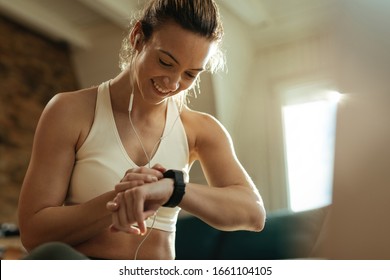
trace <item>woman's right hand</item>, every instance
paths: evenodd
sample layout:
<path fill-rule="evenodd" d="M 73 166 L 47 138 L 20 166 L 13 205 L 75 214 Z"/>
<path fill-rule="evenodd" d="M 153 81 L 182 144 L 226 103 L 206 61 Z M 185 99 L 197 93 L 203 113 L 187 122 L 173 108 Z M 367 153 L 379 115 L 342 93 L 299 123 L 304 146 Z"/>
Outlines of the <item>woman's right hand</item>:
<path fill-rule="evenodd" d="M 119 183 L 115 186 L 115 190 L 117 193 L 125 191 L 129 189 L 149 183 L 157 182 L 159 180 L 163 178 L 163 172 L 166 170 L 161 165 L 157 164 L 151 168 L 143 167 L 138 167 L 127 170 L 124 176 Z"/>
<path fill-rule="evenodd" d="M 126 202 L 124 200 L 124 193 L 128 190 L 135 189 L 133 188 L 141 187 L 146 184 L 154 183 L 163 178 L 163 173 L 166 169 L 160 165 L 156 163 L 152 168 L 142 167 L 138 167 L 127 170 L 124 176 L 121 180 L 115 187 L 115 191 L 117 194 L 115 198 L 107 203 L 106 208 L 113 213 L 113 224 L 119 225 L 118 220 L 119 215 L 118 211 L 124 212 L 126 207 L 125 206 Z M 139 228 L 131 226 L 126 228 L 128 233 L 140 234 Z M 125 230 L 122 228 L 117 228 L 111 225 L 111 230 L 115 232 L 119 230 Z"/>

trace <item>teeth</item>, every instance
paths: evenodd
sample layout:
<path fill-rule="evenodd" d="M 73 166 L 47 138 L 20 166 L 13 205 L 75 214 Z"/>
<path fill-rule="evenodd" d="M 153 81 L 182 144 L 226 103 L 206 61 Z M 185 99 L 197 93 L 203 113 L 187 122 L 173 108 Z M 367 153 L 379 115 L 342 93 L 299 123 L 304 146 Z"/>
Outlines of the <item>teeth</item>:
<path fill-rule="evenodd" d="M 170 90 L 165 90 L 162 88 L 153 80 L 153 84 L 157 90 L 163 94 L 166 94 L 170 92 Z"/>

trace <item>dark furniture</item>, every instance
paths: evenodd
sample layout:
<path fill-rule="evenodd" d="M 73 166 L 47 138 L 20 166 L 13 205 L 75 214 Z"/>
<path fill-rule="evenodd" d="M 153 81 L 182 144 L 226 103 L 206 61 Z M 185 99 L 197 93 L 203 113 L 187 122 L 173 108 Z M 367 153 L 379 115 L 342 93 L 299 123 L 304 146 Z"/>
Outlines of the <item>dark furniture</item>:
<path fill-rule="evenodd" d="M 187 216 L 180 218 L 177 225 L 176 246 L 176 259 L 181 260 L 211 260 L 216 259 L 247 260 L 309 258 L 315 246 L 327 212 L 327 207 L 307 211 L 294 213 L 289 211 L 280 211 L 268 214 L 265 227 L 262 232 L 255 232 L 241 231 L 227 232 L 216 230 L 194 216 Z"/>

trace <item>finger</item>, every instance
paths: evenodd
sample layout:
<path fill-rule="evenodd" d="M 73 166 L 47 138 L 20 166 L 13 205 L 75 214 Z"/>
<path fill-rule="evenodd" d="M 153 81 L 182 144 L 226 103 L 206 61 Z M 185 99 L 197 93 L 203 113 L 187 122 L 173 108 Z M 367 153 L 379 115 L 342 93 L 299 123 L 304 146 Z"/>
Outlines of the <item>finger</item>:
<path fill-rule="evenodd" d="M 140 167 L 133 169 L 132 170 L 133 173 L 145 174 L 149 174 L 155 176 L 159 178 L 162 174 L 162 172 L 158 169 L 161 168 L 162 170 L 166 170 L 161 165 L 157 164 L 155 166 L 159 168 L 149 168 L 145 166 Z"/>
<path fill-rule="evenodd" d="M 118 232 L 122 230 L 120 230 L 121 226 L 119 225 L 118 214 L 119 213 L 113 213 L 112 216 L 112 224 L 110 226 L 110 231 L 113 232 Z"/>
<path fill-rule="evenodd" d="M 129 173 L 137 173 L 139 169 L 139 167 L 134 167 L 136 168 L 133 168 L 126 170 L 125 175 Z"/>
<path fill-rule="evenodd" d="M 140 224 L 138 224 L 139 233 L 140 235 L 144 235 L 148 232 L 147 231 L 146 221 L 142 221 L 142 223 Z"/>
<path fill-rule="evenodd" d="M 118 195 L 120 203 L 120 206 L 117 212 L 118 219 L 117 221 L 119 226 L 122 230 L 124 229 L 128 230 L 126 229 L 133 223 L 134 219 L 130 216 L 128 216 L 127 205 L 129 203 L 133 203 L 126 197 L 125 197 L 124 193 L 119 193 Z"/>
<path fill-rule="evenodd" d="M 142 214 L 144 214 L 144 222 L 143 220 L 142 227 L 139 223 L 138 225 L 140 233 L 138 234 L 143 235 L 145 235 L 146 234 L 148 229 L 146 225 L 146 220 L 149 218 L 154 216 L 157 212 L 158 211 L 150 210 L 148 211 L 146 211 Z"/>
<path fill-rule="evenodd" d="M 128 231 L 128 224 L 125 222 L 123 222 L 127 220 L 126 219 L 123 214 L 125 208 L 125 204 L 123 200 L 122 202 L 122 198 L 123 194 L 121 193 L 117 195 L 116 199 L 118 202 L 116 203 L 120 206 L 119 207 L 112 215 L 112 228 L 116 230 L 117 231 Z"/>
<path fill-rule="evenodd" d="M 144 174 L 148 174 L 157 177 L 159 179 L 163 178 L 163 173 L 166 170 L 160 165 L 156 165 L 155 164 L 156 168 L 152 167 L 153 168 L 142 167 L 137 171 L 141 173 Z M 163 170 L 165 170 L 164 171 L 160 171 Z"/>
<path fill-rule="evenodd" d="M 131 173 L 126 173 L 121 180 L 121 182 L 129 181 L 133 181 L 140 180 L 138 181 L 146 180 L 150 180 L 148 176 L 154 176 L 152 172 L 146 173 L 141 173 L 129 172 Z"/>
<path fill-rule="evenodd" d="M 137 220 L 137 213 L 132 211 L 134 205 L 136 205 L 136 202 L 142 200 L 138 197 L 143 197 L 138 194 L 142 194 L 142 190 L 128 191 L 121 193 L 121 199 L 123 202 L 124 207 L 118 212 L 119 223 L 121 227 L 127 229 L 126 232 L 136 234 L 142 234 L 146 233 L 146 227 L 145 218 L 141 218 Z M 143 205 L 140 205 L 141 209 L 143 209 Z M 138 227 L 133 224 L 137 223 Z M 142 215 L 142 210 L 141 213 Z"/>
<path fill-rule="evenodd" d="M 109 201 L 108 203 L 107 201 L 106 208 L 106 209 L 110 211 L 110 212 L 114 212 L 118 210 L 119 206 L 119 204 L 117 202 L 113 201 Z"/>
<path fill-rule="evenodd" d="M 117 196 L 119 201 L 120 207 L 117 212 L 113 213 L 112 220 L 112 226 L 109 228 L 114 232 L 121 231 L 132 234 L 140 234 L 140 230 L 137 228 L 131 225 L 133 219 L 127 217 L 126 205 L 125 201 L 123 201 L 124 198 L 122 193 Z"/>
<path fill-rule="evenodd" d="M 117 209 L 118 211 L 115 211 L 112 215 L 112 224 L 111 229 L 116 231 L 120 231 L 122 228 L 119 218 L 119 210 L 124 207 L 122 206 Z M 119 196 L 120 198 L 120 195 L 117 195 L 116 199 L 117 201 Z M 119 206 L 119 203 L 116 204 Z"/>
<path fill-rule="evenodd" d="M 110 226 L 110 231 L 113 232 L 117 232 L 121 231 L 121 227 L 119 223 L 118 214 L 117 212 L 116 212 L 112 214 L 112 224 Z"/>
<path fill-rule="evenodd" d="M 167 169 L 160 164 L 155 164 L 152 168 L 162 173 L 164 173 Z"/>
<path fill-rule="evenodd" d="M 135 168 L 127 169 L 121 181 L 126 181 L 135 180 L 139 179 L 141 174 L 144 173 L 140 166 Z"/>
<path fill-rule="evenodd" d="M 113 224 L 109 226 L 110 232 L 116 233 L 119 232 L 124 232 L 126 233 L 139 235 L 141 234 L 139 229 L 133 226 L 123 228 L 115 225 L 114 222 L 114 216 L 113 219 Z M 116 213 L 115 215 L 117 215 Z"/>
<path fill-rule="evenodd" d="M 134 180 L 132 181 L 122 181 L 116 185 L 115 186 L 114 188 L 116 192 L 122 192 L 126 190 L 132 189 L 132 188 L 144 185 L 146 183 L 142 180 Z"/>
<path fill-rule="evenodd" d="M 145 220 L 152 217 L 157 214 L 157 211 L 155 210 L 148 210 L 144 212 Z"/>
<path fill-rule="evenodd" d="M 147 233 L 146 232 L 146 226 L 144 212 L 144 208 L 145 198 L 144 200 L 142 189 L 139 189 L 133 193 L 134 198 L 133 201 L 132 207 L 127 210 L 132 211 L 131 215 L 132 214 L 140 230 L 141 234 Z"/>
<path fill-rule="evenodd" d="M 145 183 L 149 183 L 154 182 L 158 180 L 161 174 L 157 170 L 151 171 L 147 173 L 128 173 L 122 178 L 120 182 L 131 182 L 135 181 L 136 182 L 141 182 L 137 184 L 139 185 Z"/>

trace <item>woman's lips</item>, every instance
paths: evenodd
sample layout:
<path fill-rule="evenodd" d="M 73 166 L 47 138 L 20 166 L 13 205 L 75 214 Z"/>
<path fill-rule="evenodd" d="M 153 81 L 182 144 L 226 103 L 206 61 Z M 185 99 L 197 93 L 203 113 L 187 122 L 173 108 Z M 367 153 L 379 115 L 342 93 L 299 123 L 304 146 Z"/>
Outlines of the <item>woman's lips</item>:
<path fill-rule="evenodd" d="M 171 94 L 171 90 L 168 90 L 164 89 L 158 84 L 153 80 L 152 79 L 152 83 L 157 92 L 161 95 L 164 95 L 165 96 L 169 94 L 170 92 Z"/>

